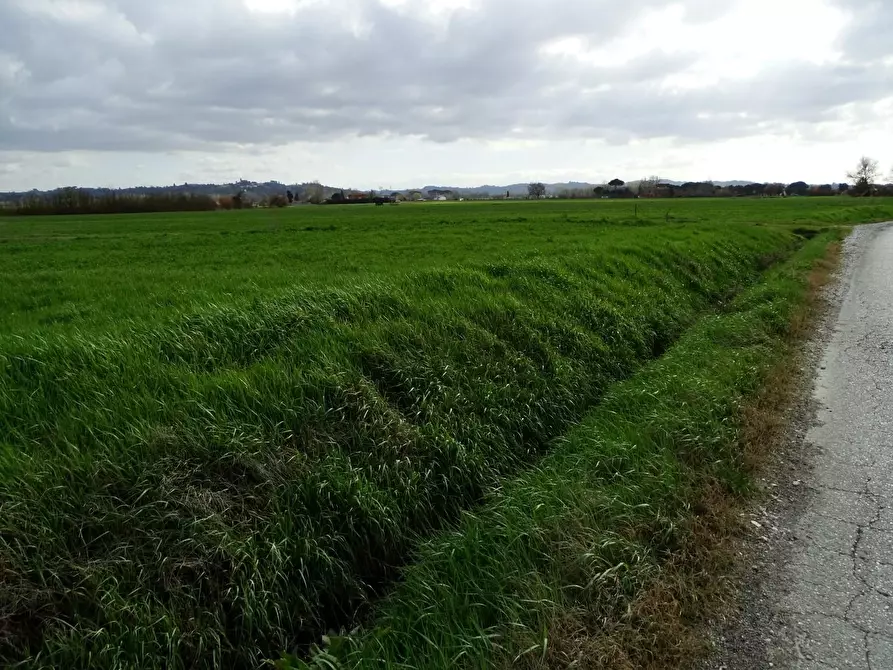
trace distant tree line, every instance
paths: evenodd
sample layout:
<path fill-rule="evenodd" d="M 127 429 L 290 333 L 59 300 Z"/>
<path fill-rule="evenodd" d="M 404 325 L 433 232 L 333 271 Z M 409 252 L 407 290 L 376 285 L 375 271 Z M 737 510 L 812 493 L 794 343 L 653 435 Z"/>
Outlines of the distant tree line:
<path fill-rule="evenodd" d="M 608 184 L 594 188 L 566 189 L 557 193 L 557 198 L 568 199 L 605 198 L 615 199 L 632 198 L 688 198 L 711 197 L 768 197 L 791 196 L 832 196 L 850 192 L 850 188 L 847 184 L 836 185 L 811 185 L 801 181 L 786 185 L 781 183 L 755 183 L 743 185 L 718 185 L 711 182 L 689 182 L 677 185 L 658 181 L 645 180 L 633 185 L 628 185 L 620 180 L 614 180 Z M 893 195 L 893 184 L 889 187 L 881 187 L 877 194 Z"/>
<path fill-rule="evenodd" d="M 3 208 L 0 212 L 7 214 L 22 215 L 65 215 L 88 214 L 115 214 L 213 210 L 218 208 L 218 201 L 211 196 L 186 193 L 170 193 L 126 194 L 112 191 L 97 195 L 87 189 L 65 188 L 51 193 L 25 196 L 17 203 L 10 207 Z"/>
<path fill-rule="evenodd" d="M 562 190 L 553 196 L 564 199 L 613 198 L 686 198 L 709 197 L 774 197 L 833 196 L 845 194 L 856 197 L 875 196 L 893 197 L 893 183 L 878 183 L 882 177 L 878 161 L 868 157 L 862 157 L 854 170 L 847 172 L 849 183 L 812 185 L 804 181 L 796 181 L 789 184 L 779 183 L 760 183 L 721 185 L 711 181 L 691 182 L 676 184 L 663 180 L 656 176 L 646 177 L 636 183 L 628 184 L 620 179 L 615 179 L 601 186 Z M 534 197 L 534 193 L 542 185 L 537 183 L 529 186 L 530 197 Z M 893 174 L 888 178 L 893 182 Z"/>
<path fill-rule="evenodd" d="M 690 182 L 680 185 L 666 185 L 657 190 L 648 190 L 631 187 L 612 188 L 600 186 L 593 189 L 568 189 L 558 192 L 556 196 L 561 199 L 580 199 L 603 198 L 617 199 L 628 198 L 677 198 L 732 197 L 784 197 L 801 196 L 822 197 L 842 195 L 859 196 L 880 196 L 893 197 L 893 184 L 879 184 L 854 186 L 846 184 L 838 184 L 810 185 L 804 182 L 795 182 L 789 185 L 778 183 L 720 186 L 709 182 Z"/>
<path fill-rule="evenodd" d="M 0 214 L 23 215 L 74 214 L 111 214 L 238 209 L 258 207 L 284 207 L 298 203 L 321 204 L 382 204 L 426 199 L 420 191 L 394 192 L 389 195 L 323 186 L 318 181 L 295 185 L 291 189 L 276 181 L 260 183 L 243 180 L 229 184 L 185 184 L 162 187 L 137 187 L 129 189 L 87 189 L 70 187 L 47 192 L 0 193 Z M 733 197 L 835 196 L 845 194 L 857 197 L 882 196 L 893 197 L 893 183 L 878 183 L 883 179 L 878 161 L 863 156 L 852 171 L 847 172 L 848 184 L 811 185 L 802 180 L 789 183 L 716 184 L 711 181 L 673 183 L 651 175 L 631 184 L 616 178 L 602 185 L 567 189 L 550 193 L 543 182 L 534 182 L 527 186 L 527 198 L 591 199 Z M 511 191 L 498 195 L 438 189 L 430 189 L 427 196 L 432 199 L 505 199 L 513 197 Z"/>

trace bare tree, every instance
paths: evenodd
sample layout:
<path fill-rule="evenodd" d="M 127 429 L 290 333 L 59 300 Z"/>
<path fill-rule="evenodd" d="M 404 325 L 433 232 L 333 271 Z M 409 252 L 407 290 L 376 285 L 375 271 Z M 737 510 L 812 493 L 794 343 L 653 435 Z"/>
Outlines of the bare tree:
<path fill-rule="evenodd" d="M 765 195 L 771 197 L 775 197 L 783 195 L 785 192 L 785 185 L 780 183 L 770 183 L 766 185 L 764 192 Z"/>
<path fill-rule="evenodd" d="M 878 161 L 864 155 L 859 161 L 855 170 L 846 174 L 853 184 L 855 195 L 867 195 L 871 194 L 873 185 L 876 181 L 879 174 L 879 166 Z"/>
<path fill-rule="evenodd" d="M 653 176 L 645 177 L 640 180 L 638 187 L 638 194 L 643 197 L 650 197 L 654 195 L 661 180 L 659 176 L 655 175 Z"/>
<path fill-rule="evenodd" d="M 324 199 L 324 191 L 322 185 L 317 181 L 315 181 L 306 186 L 305 191 L 305 197 L 306 201 L 312 204 L 321 204 Z"/>
<path fill-rule="evenodd" d="M 528 187 L 528 194 L 530 199 L 540 199 L 546 196 L 546 186 L 542 183 L 531 183 Z"/>

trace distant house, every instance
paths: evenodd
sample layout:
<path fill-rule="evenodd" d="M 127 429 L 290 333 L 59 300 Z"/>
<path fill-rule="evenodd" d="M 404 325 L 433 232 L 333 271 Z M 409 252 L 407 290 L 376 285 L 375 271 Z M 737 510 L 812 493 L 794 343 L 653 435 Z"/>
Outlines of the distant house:
<path fill-rule="evenodd" d="M 444 200 L 451 199 L 455 197 L 455 193 L 451 190 L 445 189 L 432 189 L 427 191 L 428 197 L 433 200 Z"/>

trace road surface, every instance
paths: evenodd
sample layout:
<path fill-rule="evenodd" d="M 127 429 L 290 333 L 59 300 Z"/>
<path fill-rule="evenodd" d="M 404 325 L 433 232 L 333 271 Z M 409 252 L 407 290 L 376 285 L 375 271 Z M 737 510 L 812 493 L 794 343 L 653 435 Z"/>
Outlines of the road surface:
<path fill-rule="evenodd" d="M 788 584 L 776 605 L 785 613 L 789 628 L 782 644 L 787 646 L 784 665 L 801 670 L 856 668 L 867 670 L 893 670 L 893 223 L 858 228 L 846 245 L 847 255 L 841 286 L 841 308 L 817 372 L 814 392 L 818 407 L 815 421 L 805 437 L 814 455 L 814 468 L 806 483 L 813 491 L 804 511 L 793 524 L 793 545 L 783 582 Z"/>

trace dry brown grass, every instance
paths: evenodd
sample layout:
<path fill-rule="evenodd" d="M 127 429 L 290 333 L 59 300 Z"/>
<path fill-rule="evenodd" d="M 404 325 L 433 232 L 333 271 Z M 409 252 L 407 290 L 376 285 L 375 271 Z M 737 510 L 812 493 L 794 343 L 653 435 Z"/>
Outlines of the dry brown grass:
<path fill-rule="evenodd" d="M 660 573 L 631 604 L 625 615 L 615 621 L 588 622 L 585 613 L 567 613 L 548 627 L 550 636 L 545 654 L 540 649 L 512 666 L 541 670 L 549 668 L 579 668 L 587 670 L 665 670 L 669 668 L 684 667 L 705 656 L 710 648 L 704 623 L 731 604 L 733 581 L 729 576 L 736 571 L 734 540 L 739 534 L 738 514 L 741 502 L 733 500 L 716 486 L 710 486 L 702 492 L 701 501 L 693 507 L 699 511 L 681 535 L 684 543 L 663 566 Z"/>

